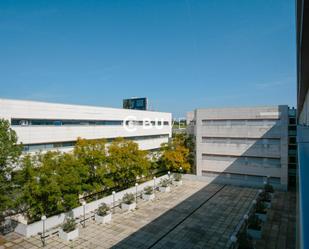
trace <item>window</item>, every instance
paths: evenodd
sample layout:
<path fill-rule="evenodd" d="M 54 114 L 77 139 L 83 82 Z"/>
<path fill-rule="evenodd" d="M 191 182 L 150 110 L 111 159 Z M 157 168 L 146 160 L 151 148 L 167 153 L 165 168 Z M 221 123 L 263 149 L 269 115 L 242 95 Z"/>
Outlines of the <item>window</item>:
<path fill-rule="evenodd" d="M 269 183 L 272 184 L 280 184 L 280 178 L 278 177 L 270 177 L 269 179 Z"/>
<path fill-rule="evenodd" d="M 42 126 L 57 126 L 82 125 L 88 126 L 91 125 L 122 125 L 124 121 L 118 120 L 59 120 L 39 119 L 17 119 L 13 118 L 12 120 L 11 118 L 11 125 L 16 126 L 14 125 L 18 125 L 26 126 L 24 125 Z M 137 122 L 141 122 L 143 121 L 139 121 Z"/>
<path fill-rule="evenodd" d="M 26 152 L 37 151 L 42 150 L 46 150 L 58 148 L 64 148 L 71 147 L 75 146 L 76 141 L 67 141 L 65 142 L 46 143 L 44 144 L 29 144 L 23 145 L 23 151 Z M 158 135 L 140 136 L 125 137 L 127 138 L 125 139 L 136 141 L 141 140 L 154 139 L 167 138 L 170 136 L 167 134 L 162 134 Z M 115 139 L 113 138 L 112 138 L 105 139 L 109 142 L 111 142 Z"/>

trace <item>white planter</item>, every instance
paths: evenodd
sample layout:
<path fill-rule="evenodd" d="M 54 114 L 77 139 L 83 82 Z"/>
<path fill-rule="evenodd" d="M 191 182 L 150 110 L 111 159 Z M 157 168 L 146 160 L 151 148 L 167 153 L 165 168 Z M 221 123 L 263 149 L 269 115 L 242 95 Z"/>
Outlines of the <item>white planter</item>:
<path fill-rule="evenodd" d="M 267 220 L 267 212 L 266 214 L 262 213 L 256 213 L 256 215 L 262 222 L 266 222 Z"/>
<path fill-rule="evenodd" d="M 256 240 L 260 240 L 262 236 L 262 231 L 260 230 L 251 229 L 247 229 L 247 233 L 252 239 Z"/>
<path fill-rule="evenodd" d="M 152 194 L 148 195 L 149 194 L 143 194 L 143 196 L 142 196 L 144 200 L 148 201 L 153 200 L 154 200 L 155 196 L 156 195 Z"/>
<path fill-rule="evenodd" d="M 182 181 L 182 180 L 178 181 L 174 181 L 175 186 L 181 186 L 183 182 Z"/>
<path fill-rule="evenodd" d="M 170 192 L 170 186 L 165 187 L 159 186 L 159 191 L 165 193 L 166 192 Z"/>
<path fill-rule="evenodd" d="M 111 213 L 108 214 L 104 216 L 101 216 L 97 214 L 95 214 L 95 221 L 98 223 L 103 223 L 101 224 L 109 223 L 111 221 L 112 215 Z"/>
<path fill-rule="evenodd" d="M 67 241 L 73 240 L 77 238 L 78 238 L 79 234 L 79 230 L 77 227 L 76 229 L 72 231 L 67 233 L 68 232 L 64 232 L 61 228 L 59 232 L 59 237 L 64 240 Z"/>
<path fill-rule="evenodd" d="M 270 209 L 271 207 L 271 202 L 269 201 L 268 201 L 264 202 L 264 203 L 266 207 L 266 208 Z"/>
<path fill-rule="evenodd" d="M 130 211 L 135 209 L 136 207 L 136 203 L 135 202 L 131 204 L 122 203 L 121 206 L 121 208 L 126 211 Z"/>

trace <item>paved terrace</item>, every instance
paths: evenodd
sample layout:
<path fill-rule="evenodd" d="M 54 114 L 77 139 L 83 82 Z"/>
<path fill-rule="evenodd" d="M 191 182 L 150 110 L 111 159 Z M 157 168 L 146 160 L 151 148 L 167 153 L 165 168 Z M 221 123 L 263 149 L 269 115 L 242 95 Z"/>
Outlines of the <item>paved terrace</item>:
<path fill-rule="evenodd" d="M 243 217 L 257 192 L 256 189 L 247 188 L 188 180 L 184 180 L 184 185 L 177 187 L 172 187 L 171 193 L 162 193 L 156 192 L 156 200 L 149 202 L 138 199 L 137 210 L 127 213 L 123 213 L 121 209 L 117 209 L 110 224 L 97 224 L 92 220 L 87 221 L 85 229 L 79 226 L 80 234 L 79 238 L 72 242 L 66 242 L 55 236 L 48 238 L 46 248 L 121 248 L 126 249 L 151 248 L 224 248 L 236 226 Z M 22 237 L 14 233 L 5 236 L 5 240 L 3 248 L 41 248 L 42 244 L 39 236 L 28 238 Z"/>

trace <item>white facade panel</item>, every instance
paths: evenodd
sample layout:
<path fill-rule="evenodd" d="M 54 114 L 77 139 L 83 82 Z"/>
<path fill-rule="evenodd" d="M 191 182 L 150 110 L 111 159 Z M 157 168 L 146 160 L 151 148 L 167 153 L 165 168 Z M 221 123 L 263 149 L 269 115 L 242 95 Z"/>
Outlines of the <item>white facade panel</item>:
<path fill-rule="evenodd" d="M 270 106 L 270 107 L 224 108 L 195 109 L 193 119 L 190 115 L 191 121 L 191 127 L 187 130 L 196 137 L 196 172 L 199 176 L 211 174 L 215 174 L 231 175 L 231 177 L 247 179 L 254 179 L 254 175 L 263 179 L 267 177 L 271 179 L 278 179 L 282 188 L 286 189 L 287 185 L 288 131 L 288 106 Z"/>

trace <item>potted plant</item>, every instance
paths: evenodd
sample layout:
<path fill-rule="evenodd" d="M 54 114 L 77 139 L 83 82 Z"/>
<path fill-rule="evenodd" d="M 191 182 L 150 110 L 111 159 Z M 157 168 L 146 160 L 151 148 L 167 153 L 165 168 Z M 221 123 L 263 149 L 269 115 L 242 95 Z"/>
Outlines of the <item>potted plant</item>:
<path fill-rule="evenodd" d="M 273 197 L 274 193 L 274 189 L 272 185 L 270 184 L 265 184 L 264 187 L 264 191 L 270 194 L 271 198 Z"/>
<path fill-rule="evenodd" d="M 96 222 L 104 224 L 110 222 L 112 217 L 109 206 L 105 203 L 102 203 L 98 209 L 95 215 L 95 220 Z"/>
<path fill-rule="evenodd" d="M 257 216 L 261 221 L 266 222 L 267 218 L 267 212 L 265 204 L 259 199 L 256 204 L 255 208 L 255 212 Z"/>
<path fill-rule="evenodd" d="M 262 232 L 261 231 L 261 220 L 254 214 L 250 216 L 248 220 L 247 234 L 253 239 L 257 240 L 261 239 Z"/>
<path fill-rule="evenodd" d="M 170 185 L 169 187 L 170 183 L 170 180 L 166 178 L 162 179 L 161 180 L 159 186 L 159 191 L 162 192 L 170 192 Z"/>
<path fill-rule="evenodd" d="M 269 192 L 264 191 L 260 193 L 259 197 L 260 201 L 262 201 L 266 207 L 267 208 L 271 208 L 271 197 Z"/>
<path fill-rule="evenodd" d="M 173 176 L 175 185 L 178 186 L 182 185 L 182 175 L 179 173 L 175 173 Z"/>
<path fill-rule="evenodd" d="M 79 231 L 78 229 L 74 218 L 67 218 L 63 224 L 59 232 L 59 237 L 64 240 L 67 241 L 73 240 L 77 238 L 79 235 Z"/>
<path fill-rule="evenodd" d="M 148 186 L 144 188 L 144 191 L 142 197 L 143 195 L 143 199 L 149 201 L 154 199 L 155 197 L 153 188 L 150 186 Z"/>
<path fill-rule="evenodd" d="M 129 210 L 134 210 L 136 207 L 135 197 L 134 194 L 130 193 L 127 193 L 123 196 L 122 201 L 121 208 L 124 210 L 131 211 Z"/>
<path fill-rule="evenodd" d="M 251 238 L 249 238 L 249 237 L 245 230 L 242 231 L 242 232 L 237 235 L 238 247 L 238 249 L 253 249 L 253 244 Z"/>

